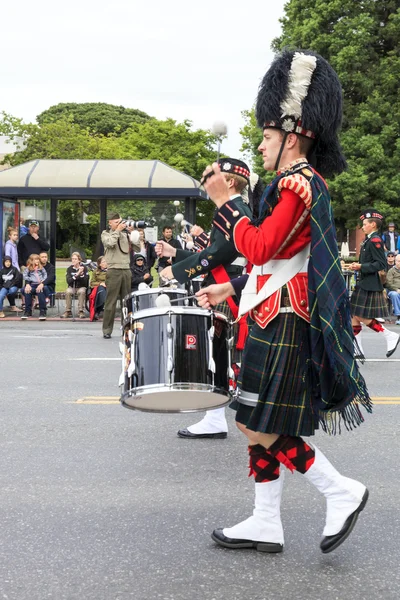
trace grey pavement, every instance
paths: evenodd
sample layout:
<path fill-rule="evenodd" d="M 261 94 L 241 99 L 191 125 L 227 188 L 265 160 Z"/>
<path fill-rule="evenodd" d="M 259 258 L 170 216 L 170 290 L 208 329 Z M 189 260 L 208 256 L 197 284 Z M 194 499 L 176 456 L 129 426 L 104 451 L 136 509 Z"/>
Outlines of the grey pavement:
<path fill-rule="evenodd" d="M 117 327 L 111 340 L 103 340 L 100 323 L 18 322 L 0 323 L 0 447 L 2 463 L 0 474 L 0 599 L 15 600 L 159 600 L 270 600 L 293 599 L 299 600 L 396 599 L 400 598 L 399 439 L 400 403 L 378 404 L 360 429 L 334 437 L 318 432 L 315 442 L 344 474 L 360 479 L 370 488 L 370 500 L 350 538 L 336 551 L 325 556 L 318 549 L 324 522 L 324 499 L 299 474 L 287 474 L 282 509 L 286 548 L 280 556 L 250 551 L 231 551 L 215 546 L 209 535 L 215 527 L 232 525 L 250 515 L 253 504 L 253 481 L 247 478 L 247 451 L 241 435 L 235 428 L 233 411 L 227 409 L 230 431 L 227 440 L 181 440 L 175 431 L 196 421 L 199 415 L 165 415 L 140 413 L 123 408 L 118 404 L 84 404 L 76 401 L 87 396 L 118 397 L 119 357 Z M 390 361 L 366 362 L 362 369 L 373 396 L 399 398 L 400 348 Z M 372 331 L 366 335 L 364 344 L 368 359 L 384 359 L 384 345 Z"/>

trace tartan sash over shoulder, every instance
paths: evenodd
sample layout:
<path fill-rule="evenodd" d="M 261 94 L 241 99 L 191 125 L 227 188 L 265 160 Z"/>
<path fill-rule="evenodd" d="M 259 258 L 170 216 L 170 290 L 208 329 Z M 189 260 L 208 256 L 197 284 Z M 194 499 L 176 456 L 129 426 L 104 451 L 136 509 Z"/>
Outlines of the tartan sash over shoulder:
<path fill-rule="evenodd" d="M 299 171 L 309 181 L 312 191 L 311 216 L 311 253 L 308 269 L 308 295 L 311 324 L 309 329 L 311 353 L 311 359 L 307 376 L 311 376 L 312 386 L 311 392 L 313 409 L 319 418 L 323 429 L 330 433 L 340 432 L 342 421 L 346 429 L 352 429 L 365 421 L 359 406 L 364 407 L 368 412 L 372 412 L 372 403 L 363 377 L 354 358 L 354 336 L 351 323 L 350 304 L 339 260 L 336 235 L 329 193 L 325 181 L 305 162 L 296 165 L 289 171 L 282 172 L 267 186 L 260 204 L 260 218 L 254 223 L 258 225 L 270 215 L 278 201 L 279 193 L 278 186 L 280 179 Z"/>

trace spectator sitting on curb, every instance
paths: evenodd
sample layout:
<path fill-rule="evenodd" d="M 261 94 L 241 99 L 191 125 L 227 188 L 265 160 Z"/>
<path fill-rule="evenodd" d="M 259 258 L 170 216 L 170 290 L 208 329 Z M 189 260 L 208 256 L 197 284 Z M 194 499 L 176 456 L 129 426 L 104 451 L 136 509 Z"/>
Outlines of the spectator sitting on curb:
<path fill-rule="evenodd" d="M 28 257 L 27 266 L 23 273 L 23 277 L 25 282 L 24 294 L 25 298 L 25 311 L 21 318 L 22 319 L 26 319 L 32 316 L 32 295 L 35 294 L 38 298 L 40 311 L 39 320 L 46 320 L 46 303 L 44 289 L 44 282 L 47 278 L 47 274 L 45 269 L 41 267 L 40 262 L 39 255 L 33 254 Z"/>
<path fill-rule="evenodd" d="M 100 256 L 97 260 L 97 268 L 92 272 L 90 284 L 92 289 L 89 298 L 89 307 L 90 319 L 91 321 L 98 320 L 99 314 L 103 311 L 107 292 L 106 285 L 107 263 L 104 256 Z"/>
<path fill-rule="evenodd" d="M 387 267 L 387 271 L 388 271 L 394 266 L 395 262 L 395 253 L 391 251 L 390 251 L 386 253 Z"/>
<path fill-rule="evenodd" d="M 78 304 L 79 318 L 85 318 L 85 304 L 86 296 L 89 280 L 87 269 L 82 263 L 82 258 L 78 252 L 72 252 L 71 259 L 72 264 L 68 268 L 66 274 L 67 287 L 66 294 L 66 308 L 65 312 L 60 318 L 72 318 L 72 299 L 76 292 L 78 297 Z"/>
<path fill-rule="evenodd" d="M 153 277 L 151 275 L 148 267 L 142 254 L 138 253 L 134 257 L 133 265 L 131 266 L 132 278 L 132 291 L 137 291 L 140 283 L 144 283 L 150 286 L 153 281 Z"/>
<path fill-rule="evenodd" d="M 3 267 L 0 271 L 0 318 L 4 318 L 3 305 L 5 297 L 8 297 L 10 304 L 10 309 L 13 312 L 19 312 L 15 305 L 15 300 L 15 296 L 22 282 L 20 271 L 12 265 L 11 257 L 6 255 L 3 260 Z M 11 304 L 11 300 L 13 300 L 14 304 Z"/>
<path fill-rule="evenodd" d="M 47 275 L 46 282 L 44 287 L 44 291 L 46 298 L 46 305 L 50 304 L 50 296 L 55 293 L 55 287 L 56 273 L 54 265 L 48 262 L 48 255 L 46 251 L 42 251 L 39 255 L 41 265 L 46 271 Z"/>

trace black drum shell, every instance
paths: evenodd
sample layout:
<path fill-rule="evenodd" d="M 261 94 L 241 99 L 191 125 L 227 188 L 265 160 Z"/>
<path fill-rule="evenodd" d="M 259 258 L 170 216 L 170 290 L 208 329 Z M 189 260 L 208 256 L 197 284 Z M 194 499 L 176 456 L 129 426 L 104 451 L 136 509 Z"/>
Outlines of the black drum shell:
<path fill-rule="evenodd" d="M 140 311 L 131 314 L 124 324 L 125 364 L 124 390 L 121 400 L 125 407 L 154 412 L 182 412 L 208 409 L 227 404 L 230 400 L 229 383 L 230 353 L 229 349 L 230 325 L 225 315 L 198 308 L 184 307 L 173 307 L 161 309 Z M 134 356 L 134 373 L 128 374 L 132 351 Z M 209 333 L 212 327 L 214 333 L 211 343 Z M 215 373 L 210 369 L 215 363 Z M 173 333 L 169 338 L 168 328 Z"/>

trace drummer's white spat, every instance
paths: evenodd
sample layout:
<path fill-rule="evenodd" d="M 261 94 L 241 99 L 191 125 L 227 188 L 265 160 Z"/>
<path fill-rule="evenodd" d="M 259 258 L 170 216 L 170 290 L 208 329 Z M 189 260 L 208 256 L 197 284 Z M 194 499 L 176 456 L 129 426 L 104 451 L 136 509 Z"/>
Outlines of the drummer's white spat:
<path fill-rule="evenodd" d="M 155 303 L 157 307 L 158 308 L 162 308 L 166 307 L 171 306 L 171 302 L 169 296 L 166 294 L 161 294 L 156 298 Z"/>
<path fill-rule="evenodd" d="M 181 213 L 176 213 L 175 218 L 174 216 L 174 221 L 178 223 L 179 223 L 184 219 L 184 215 Z"/>
<path fill-rule="evenodd" d="M 140 236 L 139 231 L 135 230 L 130 233 L 130 239 L 131 243 L 136 245 L 139 244 L 140 238 Z"/>

